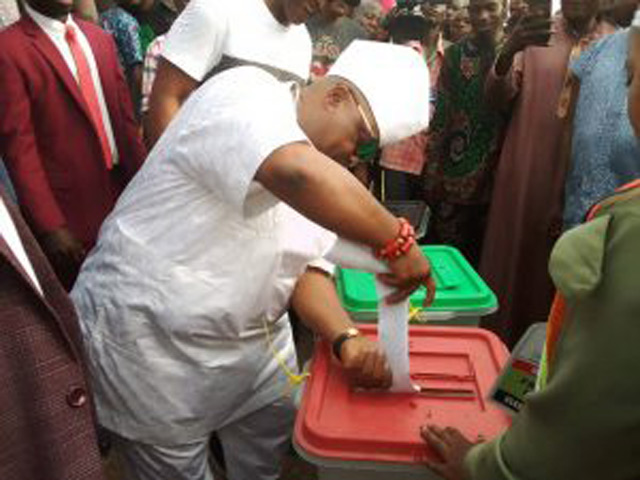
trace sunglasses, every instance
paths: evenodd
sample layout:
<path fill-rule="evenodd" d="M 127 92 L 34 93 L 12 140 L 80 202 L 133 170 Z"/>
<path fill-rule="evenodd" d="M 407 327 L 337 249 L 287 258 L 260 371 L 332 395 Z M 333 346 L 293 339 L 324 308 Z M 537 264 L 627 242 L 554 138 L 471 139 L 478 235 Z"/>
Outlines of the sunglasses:
<path fill-rule="evenodd" d="M 366 162 L 372 161 L 376 156 L 379 150 L 379 140 L 376 136 L 374 128 L 368 118 L 362 105 L 352 90 L 348 89 L 349 92 L 356 106 L 366 128 L 368 137 L 365 141 L 359 141 L 356 147 L 356 154 L 359 159 Z"/>

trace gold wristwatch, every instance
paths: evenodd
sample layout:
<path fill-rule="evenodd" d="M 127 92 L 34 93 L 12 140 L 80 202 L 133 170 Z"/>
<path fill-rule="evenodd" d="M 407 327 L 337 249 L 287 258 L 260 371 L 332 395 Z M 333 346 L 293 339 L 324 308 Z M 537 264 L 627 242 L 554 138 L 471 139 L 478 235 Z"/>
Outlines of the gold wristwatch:
<path fill-rule="evenodd" d="M 335 357 L 340 361 L 342 361 L 341 356 L 341 349 L 343 344 L 347 341 L 353 338 L 360 336 L 361 332 L 355 327 L 351 327 L 341 334 L 334 339 L 332 343 L 332 351 Z"/>

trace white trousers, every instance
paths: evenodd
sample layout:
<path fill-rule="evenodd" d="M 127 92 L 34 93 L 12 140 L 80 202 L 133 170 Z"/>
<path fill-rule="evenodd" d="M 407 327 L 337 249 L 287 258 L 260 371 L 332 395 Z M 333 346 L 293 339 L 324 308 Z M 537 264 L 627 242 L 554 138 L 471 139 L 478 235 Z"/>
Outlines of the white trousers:
<path fill-rule="evenodd" d="M 278 480 L 282 460 L 289 447 L 295 414 L 292 399 L 284 398 L 277 402 L 222 428 L 217 432 L 223 447 L 228 480 Z M 133 441 L 114 435 L 113 448 L 124 474 L 124 480 L 215 480 L 209 465 L 208 437 L 194 443 L 171 446 L 155 446 Z"/>

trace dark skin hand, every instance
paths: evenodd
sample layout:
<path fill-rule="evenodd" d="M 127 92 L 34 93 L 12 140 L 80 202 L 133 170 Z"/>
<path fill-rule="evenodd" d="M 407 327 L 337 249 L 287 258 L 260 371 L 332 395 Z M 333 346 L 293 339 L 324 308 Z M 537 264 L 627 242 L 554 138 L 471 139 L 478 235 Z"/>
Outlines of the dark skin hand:
<path fill-rule="evenodd" d="M 346 372 L 351 384 L 358 387 L 370 389 L 386 389 L 390 388 L 392 381 L 392 376 L 384 354 L 378 345 L 364 337 L 358 336 L 344 342 L 341 348 L 341 354 L 342 366 Z"/>
<path fill-rule="evenodd" d="M 44 237 L 43 242 L 44 249 L 48 252 L 54 261 L 75 266 L 79 265 L 84 260 L 86 253 L 82 243 L 81 244 L 65 226 L 49 233 Z"/>
<path fill-rule="evenodd" d="M 499 57 L 496 63 L 496 73 L 500 76 L 506 75 L 512 67 L 515 55 L 526 48 L 532 46 L 547 47 L 549 42 L 549 39 L 552 33 L 552 23 L 550 19 L 537 16 L 527 16 L 516 26 L 507 40 Z"/>
<path fill-rule="evenodd" d="M 48 257 L 59 279 L 65 288 L 70 289 L 74 282 L 82 263 L 86 256 L 86 252 L 81 242 L 80 243 L 66 227 L 62 227 L 45 235 L 42 239 L 42 246 Z"/>
<path fill-rule="evenodd" d="M 383 274 L 377 275 L 381 282 L 396 289 L 394 293 L 385 298 L 385 301 L 390 304 L 398 303 L 409 297 L 414 291 L 422 285 L 426 287 L 427 291 L 427 295 L 424 302 L 425 307 L 430 306 L 434 301 L 436 290 L 435 280 L 431 273 L 430 264 L 424 275 L 419 278 L 412 279 L 411 272 L 418 269 L 419 265 L 414 263 L 422 254 L 420 249 L 415 244 L 411 251 L 411 255 L 407 254 L 395 260 L 390 261 L 388 264 L 392 274 Z"/>
<path fill-rule="evenodd" d="M 428 467 L 437 473 L 446 480 L 471 480 L 464 468 L 464 460 L 471 449 L 475 444 L 466 439 L 458 430 L 450 427 L 443 429 L 433 425 L 427 425 L 422 427 L 420 432 L 423 439 L 439 456 L 443 460 L 439 462 L 428 462 Z"/>

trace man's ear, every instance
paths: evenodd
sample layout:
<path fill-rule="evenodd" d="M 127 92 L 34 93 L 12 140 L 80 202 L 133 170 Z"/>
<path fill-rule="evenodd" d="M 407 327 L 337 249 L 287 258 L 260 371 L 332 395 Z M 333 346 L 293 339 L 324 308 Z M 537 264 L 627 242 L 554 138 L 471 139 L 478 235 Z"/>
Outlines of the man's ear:
<path fill-rule="evenodd" d="M 342 107 L 344 103 L 349 101 L 350 95 L 348 88 L 343 84 L 338 83 L 334 85 L 326 92 L 324 102 L 325 106 L 330 110 L 328 111 L 334 111 Z"/>

